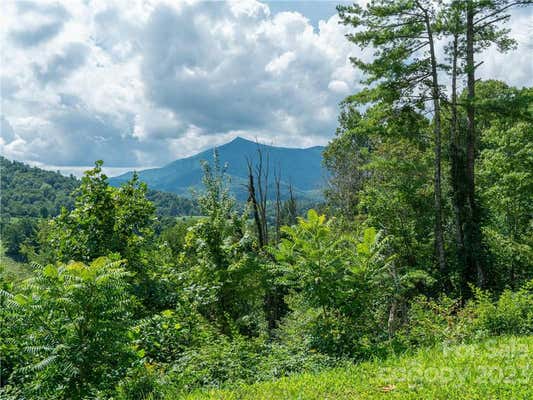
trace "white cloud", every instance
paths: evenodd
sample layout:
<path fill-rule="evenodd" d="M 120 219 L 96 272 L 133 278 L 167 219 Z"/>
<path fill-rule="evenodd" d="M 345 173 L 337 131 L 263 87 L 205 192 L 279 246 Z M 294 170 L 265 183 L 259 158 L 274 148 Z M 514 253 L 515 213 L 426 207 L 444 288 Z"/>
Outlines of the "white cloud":
<path fill-rule="evenodd" d="M 277 57 L 269 62 L 265 67 L 265 71 L 271 73 L 275 75 L 279 75 L 285 71 L 288 67 L 291 62 L 295 60 L 296 56 L 292 51 L 288 51 Z"/>
<path fill-rule="evenodd" d="M 506 27 L 511 29 L 510 36 L 517 40 L 517 49 L 505 53 L 501 53 L 494 47 L 487 50 L 477 59 L 483 62 L 478 71 L 479 77 L 483 79 L 496 79 L 504 81 L 511 85 L 518 86 L 533 86 L 533 7 L 515 9 L 511 14 L 511 24 L 507 23 Z"/>
<path fill-rule="evenodd" d="M 350 54 L 369 58 L 371 51 L 362 52 L 345 39 L 347 28 L 339 24 L 336 16 L 326 16 L 315 26 L 299 12 L 272 12 L 267 5 L 255 0 L 234 0 L 227 2 L 188 0 L 89 0 L 47 1 L 7 0 L 0 17 L 2 50 L 1 91 L 2 153 L 8 157 L 46 165 L 90 165 L 96 159 L 103 158 L 108 166 L 121 167 L 159 165 L 226 141 L 237 135 L 281 145 L 307 146 L 325 143 L 334 133 L 339 101 L 358 90 L 360 75 L 349 62 Z M 512 28 L 520 43 L 519 50 L 503 56 L 492 50 L 487 53 L 479 74 L 504 79 L 515 85 L 532 85 L 531 61 L 526 59 L 531 51 L 531 14 L 516 13 Z"/>
<path fill-rule="evenodd" d="M 348 94 L 349 92 L 349 87 L 346 82 L 345 82 L 341 80 L 333 80 L 328 84 L 328 88 L 333 92 L 344 94 Z"/>

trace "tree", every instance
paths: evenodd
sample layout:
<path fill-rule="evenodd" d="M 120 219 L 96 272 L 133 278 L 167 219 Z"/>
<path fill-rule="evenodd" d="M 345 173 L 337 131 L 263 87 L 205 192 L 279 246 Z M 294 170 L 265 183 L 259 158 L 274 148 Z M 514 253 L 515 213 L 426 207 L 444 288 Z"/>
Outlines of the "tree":
<path fill-rule="evenodd" d="M 310 209 L 306 218 L 299 218 L 296 226 L 281 228 L 285 236 L 273 251 L 280 268 L 283 272 L 282 279 L 290 290 L 289 303 L 294 314 L 304 321 L 310 319 L 301 335 L 311 336 L 311 347 L 327 353 L 355 356 L 362 351 L 361 346 L 369 332 L 374 332 L 374 339 L 387 334 L 383 326 L 389 314 L 389 307 L 395 314 L 401 289 L 391 286 L 401 286 L 400 280 L 404 278 L 394 266 L 395 255 L 389 254 L 387 247 L 387 239 L 373 228 L 365 228 L 354 234 L 341 232 L 335 227 L 333 218 L 327 221 L 325 215 L 319 215 L 315 210 Z"/>
<path fill-rule="evenodd" d="M 132 316 L 132 298 L 129 293 L 127 279 L 130 274 L 124 269 L 121 261 L 99 258 L 88 265 L 78 262 L 60 265 L 35 266 L 34 274 L 16 295 L 2 292 L 9 305 L 21 317 L 23 336 L 18 338 L 28 357 L 26 364 L 16 366 L 11 378 L 11 390 L 27 398 L 81 399 L 111 390 L 127 369 L 134 357 L 134 353 L 129 345 L 128 332 Z"/>
<path fill-rule="evenodd" d="M 2 242 L 2 246 L 5 247 L 5 254 L 19 261 L 27 261 L 23 253 L 22 248 L 27 245 L 33 244 L 35 237 L 35 233 L 38 224 L 38 220 L 27 217 L 20 217 L 18 218 L 14 218 L 2 221 L 1 232 Z"/>
<path fill-rule="evenodd" d="M 350 129 L 346 129 L 329 144 L 325 152 L 326 165 L 330 168 L 334 168 L 334 179 L 339 182 L 350 183 L 344 186 L 330 187 L 329 199 L 349 196 L 352 199 L 354 210 L 350 210 L 348 221 L 352 222 L 357 213 L 357 220 L 384 231 L 390 239 L 390 243 L 402 264 L 414 268 L 428 268 L 431 264 L 431 228 L 434 214 L 431 205 L 431 134 L 428 130 L 429 122 L 424 116 L 412 109 L 406 107 L 400 110 L 385 104 L 381 103 L 369 108 L 363 115 L 353 109 L 354 117 L 350 118 L 346 115 L 345 120 L 351 121 Z M 339 195 L 332 190 L 347 192 Z"/>
<path fill-rule="evenodd" d="M 268 244 L 268 231 L 267 208 L 268 183 L 269 177 L 269 158 L 267 153 L 266 158 L 266 167 L 263 163 L 263 151 L 259 145 L 257 150 L 258 156 L 258 161 L 254 168 L 251 160 L 247 159 L 248 175 L 248 183 L 247 187 L 248 191 L 248 202 L 252 208 L 254 221 L 256 226 L 259 247 L 262 248 Z"/>
<path fill-rule="evenodd" d="M 487 249 L 490 265 L 487 269 L 487 285 L 500 290 L 507 286 L 517 288 L 530 278 L 533 271 L 531 264 L 533 244 L 529 232 L 531 228 L 533 180 L 531 174 L 533 167 L 533 150 L 530 138 L 533 133 L 533 115 L 531 107 L 533 95 L 533 89 L 517 89 L 497 81 L 477 82 L 477 111 L 480 121 L 478 125 L 480 136 L 478 166 L 476 170 L 476 179 L 478 183 L 478 199 L 484 211 L 484 217 L 482 229 L 484 247 Z"/>
<path fill-rule="evenodd" d="M 445 271 L 446 265 L 444 242 L 442 207 L 441 160 L 441 90 L 439 78 L 440 63 L 436 59 L 435 43 L 439 28 L 438 16 L 439 10 L 434 1 L 388 0 L 373 0 L 363 8 L 357 5 L 347 6 L 338 6 L 339 15 L 343 24 L 353 26 L 357 31 L 347 35 L 349 40 L 362 48 L 370 45 L 376 50 L 374 59 L 369 62 L 359 59 L 352 59 L 355 66 L 363 71 L 367 77 L 364 83 L 375 86 L 364 90 L 358 95 L 354 96 L 364 103 L 383 101 L 400 108 L 406 105 L 414 106 L 427 111 L 426 102 L 431 102 L 432 106 L 434 142 L 434 206 L 435 246 L 438 264 L 441 271 Z"/>
<path fill-rule="evenodd" d="M 247 226 L 248 212 L 241 214 L 237 213 L 235 199 L 229 194 L 227 177 L 218 161 L 218 155 L 215 150 L 214 164 L 203 163 L 204 173 L 203 182 L 206 190 L 199 196 L 198 201 L 203 218 L 189 228 L 186 238 L 184 250 L 180 257 L 180 266 L 183 272 L 182 289 L 190 296 L 189 300 L 198 307 L 198 310 L 224 334 L 231 335 L 234 329 L 249 335 L 255 334 L 262 323 L 262 311 L 263 291 L 261 277 L 261 265 L 255 251 L 256 243 Z"/>
<path fill-rule="evenodd" d="M 86 262 L 102 256 L 106 256 L 112 253 L 119 253 L 128 263 L 128 268 L 138 273 L 141 272 L 142 247 L 153 237 L 153 224 L 155 220 L 155 210 L 153 205 L 146 197 L 147 189 L 145 183 L 140 183 L 136 174 L 126 183 L 118 189 L 109 186 L 107 177 L 102 171 L 102 161 L 96 161 L 94 169 L 85 172 L 81 185 L 78 189 L 74 209 L 70 211 L 63 209 L 61 215 L 51 221 L 49 231 L 45 237 L 41 238 L 42 253 L 50 252 L 52 259 L 47 262 L 78 260 Z"/>
<path fill-rule="evenodd" d="M 481 222 L 481 212 L 477 199 L 478 195 L 475 182 L 475 167 L 478 151 L 479 136 L 476 91 L 477 81 L 475 71 L 483 63 L 476 63 L 475 56 L 494 44 L 503 53 L 513 48 L 516 42 L 508 36 L 510 30 L 501 26 L 511 18 L 509 12 L 512 7 L 530 5 L 533 1 L 493 0 L 457 0 L 451 2 L 446 11 L 443 26 L 445 31 L 453 36 L 453 44 L 447 48 L 452 62 L 451 71 L 452 78 L 451 123 L 451 152 L 452 182 L 455 214 L 457 258 L 463 275 L 463 292 L 469 292 L 468 283 L 475 283 L 479 286 L 485 286 L 487 279 L 487 272 L 482 249 Z M 457 78 L 466 73 L 466 95 L 463 104 L 457 102 Z M 466 123 L 463 130 L 458 123 L 458 105 L 463 106 L 466 114 Z"/>
<path fill-rule="evenodd" d="M 324 152 L 324 164 L 330 173 L 329 184 L 325 194 L 329 204 L 335 213 L 349 220 L 353 219 L 357 212 L 359 193 L 368 177 L 368 172 L 364 170 L 364 165 L 368 163 L 370 157 L 371 141 L 362 116 L 351 103 L 346 101 L 341 104 L 342 108 L 339 118 L 339 126 L 336 131 L 336 137 L 329 143 Z"/>

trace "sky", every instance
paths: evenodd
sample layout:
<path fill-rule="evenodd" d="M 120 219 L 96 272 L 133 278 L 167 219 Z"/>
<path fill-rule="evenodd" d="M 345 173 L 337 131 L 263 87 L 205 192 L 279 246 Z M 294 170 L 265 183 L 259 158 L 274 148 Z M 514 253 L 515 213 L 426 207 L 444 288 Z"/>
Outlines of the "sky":
<path fill-rule="evenodd" d="M 240 136 L 280 146 L 305 147 L 326 143 L 334 136 L 340 101 L 360 89 L 361 74 L 350 63 L 349 56 L 370 57 L 370 51 L 362 51 L 347 41 L 344 35 L 351 30 L 339 23 L 335 8 L 339 1 L 275 1 L 261 2 L 253 0 L 225 1 L 163 0 L 81 0 L 55 1 L 3 0 L 0 18 L 0 98 L 0 147 L 4 157 L 77 174 L 100 158 L 114 173 L 162 165 Z M 492 49 L 483 54 L 479 77 L 500 79 L 517 86 L 533 86 L 532 41 L 533 22 L 531 9 L 514 12 L 509 27 L 519 44 L 517 50 L 503 55 Z"/>

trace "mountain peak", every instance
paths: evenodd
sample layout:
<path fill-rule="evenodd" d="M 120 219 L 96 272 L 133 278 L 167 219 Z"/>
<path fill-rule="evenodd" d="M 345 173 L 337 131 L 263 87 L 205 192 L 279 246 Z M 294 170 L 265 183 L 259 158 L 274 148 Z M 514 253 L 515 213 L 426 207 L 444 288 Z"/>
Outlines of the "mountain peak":
<path fill-rule="evenodd" d="M 241 137 L 242 136 L 238 136 L 231 140 L 232 141 L 225 143 L 228 144 L 244 144 L 244 143 L 248 144 L 252 143 L 254 144 L 257 142 Z"/>
<path fill-rule="evenodd" d="M 229 142 L 217 146 L 220 165 L 227 165 L 226 174 L 231 177 L 231 189 L 238 199 L 247 199 L 247 194 L 245 186 L 249 176 L 247 161 L 254 163 L 258 162 L 258 149 L 264 150 L 269 154 L 263 161 L 270 171 L 276 171 L 282 178 L 282 188 L 288 187 L 288 182 L 292 183 L 295 192 L 304 197 L 315 198 L 323 185 L 324 170 L 322 164 L 322 152 L 316 147 L 308 149 L 279 147 L 265 144 L 258 141 L 236 136 Z M 150 188 L 182 194 L 188 194 L 191 188 L 202 188 L 202 161 L 213 162 L 213 149 L 207 149 L 200 153 L 186 158 L 176 160 L 160 168 L 156 168 L 139 172 L 140 179 L 148 184 Z M 125 180 L 129 179 L 130 173 L 110 179 L 111 184 L 117 186 Z M 268 193 L 275 193 L 274 188 Z"/>

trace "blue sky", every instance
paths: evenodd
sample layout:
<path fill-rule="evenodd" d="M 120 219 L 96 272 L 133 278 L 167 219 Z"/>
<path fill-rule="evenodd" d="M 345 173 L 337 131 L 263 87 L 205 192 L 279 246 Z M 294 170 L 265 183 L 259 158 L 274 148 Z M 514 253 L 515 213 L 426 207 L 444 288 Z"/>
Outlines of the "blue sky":
<path fill-rule="evenodd" d="M 333 1 L 311 0 L 295 0 L 291 1 L 277 0 L 264 2 L 269 6 L 271 13 L 274 13 L 291 11 L 300 13 L 309 19 L 310 22 L 313 26 L 318 27 L 318 22 L 321 20 L 327 19 L 336 13 L 336 6 L 339 4 L 350 4 L 354 2 L 350 1 Z"/>
<path fill-rule="evenodd" d="M 349 56 L 368 57 L 370 51 L 363 52 L 348 43 L 344 36 L 350 29 L 337 23 L 335 1 L 267 1 L 244 0 L 223 2 L 184 0 L 87 0 L 51 1 L 9 0 L 3 3 L 1 39 L 0 120 L 2 154 L 9 158 L 47 167 L 78 171 L 101 158 L 118 172 L 131 167 L 158 166 L 241 136 L 279 145 L 301 147 L 327 143 L 334 135 L 339 101 L 360 89 L 360 73 L 351 66 Z M 514 14 L 510 27 L 519 44 L 517 51 L 502 56 L 492 48 L 482 56 L 484 63 L 479 71 L 481 77 L 493 77 L 518 86 L 532 86 L 531 39 L 531 9 Z"/>

